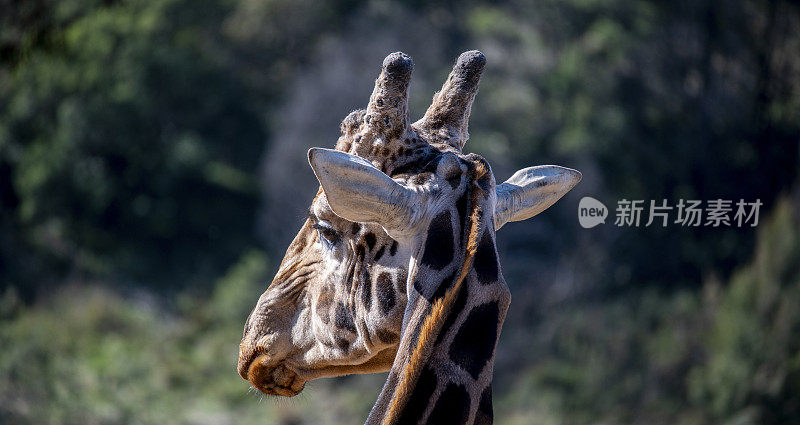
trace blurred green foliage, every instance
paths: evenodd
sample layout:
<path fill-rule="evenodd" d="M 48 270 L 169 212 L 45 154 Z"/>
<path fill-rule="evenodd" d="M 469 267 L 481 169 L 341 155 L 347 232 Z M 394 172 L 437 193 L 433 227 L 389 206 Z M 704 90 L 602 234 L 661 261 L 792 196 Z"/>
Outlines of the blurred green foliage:
<path fill-rule="evenodd" d="M 747 424 L 790 424 L 800 419 L 800 238 L 800 206 L 796 200 L 782 199 L 760 231 L 754 259 L 735 271 L 728 283 L 709 278 L 700 291 L 684 291 L 668 294 L 650 289 L 640 295 L 599 304 L 593 301 L 570 309 L 556 308 L 544 313 L 547 318 L 533 334 L 540 337 L 526 353 L 522 368 L 508 373 L 525 377 L 510 379 L 514 388 L 498 392 L 498 419 L 516 418 L 507 423 L 538 423 Z"/>
<path fill-rule="evenodd" d="M 707 364 L 692 370 L 690 392 L 693 401 L 708 407 L 713 417 L 724 418 L 733 415 L 737 423 L 767 423 L 776 424 L 791 423 L 800 418 L 800 305 L 800 214 L 796 204 L 786 202 L 776 205 L 772 218 L 762 230 L 753 261 L 746 267 L 736 272 L 724 290 L 714 286 L 711 327 L 707 336 Z"/>
<path fill-rule="evenodd" d="M 403 49 L 418 61 L 412 83 L 411 114 L 419 115 L 461 51 L 480 48 L 490 60 L 471 116 L 469 149 L 488 158 L 499 180 L 524 166 L 554 162 L 583 170 L 584 182 L 555 206 L 531 222 L 511 224 L 498 237 L 504 273 L 515 296 L 498 351 L 495 392 L 496 417 L 499 424 L 786 424 L 800 421 L 800 224 L 797 195 L 800 161 L 800 5 L 784 0 L 689 1 L 547 0 L 397 2 L 342 0 L 327 2 L 275 0 L 27 0 L 0 10 L 0 424 L 151 424 L 300 423 L 349 424 L 363 421 L 382 383 L 383 375 L 316 381 L 297 399 L 259 403 L 235 372 L 236 349 L 244 320 L 270 277 L 316 187 L 302 153 L 310 146 L 333 146 L 340 118 L 365 103 L 383 55 Z M 591 195 L 613 207 L 617 199 L 762 199 L 760 228 L 578 228 L 574 215 L 578 198 Z"/>
<path fill-rule="evenodd" d="M 250 404 L 234 368 L 242 320 L 266 275 L 267 268 L 263 254 L 254 252 L 245 256 L 240 263 L 218 282 L 214 293 L 207 299 L 184 296 L 173 309 L 160 306 L 142 292 L 120 293 L 101 286 L 69 286 L 59 290 L 32 308 L 21 312 L 12 303 L 13 292 L 7 292 L 2 314 L 5 320 L 0 331 L 0 343 L 4 348 L 0 354 L 0 417 L 8 424 L 81 424 L 102 423 L 161 424 L 176 423 L 232 423 L 235 418 L 253 423 L 265 413 L 258 413 L 258 404 Z"/>
<path fill-rule="evenodd" d="M 115 274 L 139 281 L 158 283 L 168 280 L 189 281 L 217 274 L 235 260 L 243 246 L 253 245 L 252 226 L 257 200 L 253 176 L 264 135 L 261 119 L 241 81 L 225 69 L 224 57 L 214 54 L 214 31 L 209 29 L 216 16 L 230 10 L 217 2 L 202 3 L 203 14 L 194 12 L 199 3 L 167 0 L 154 2 L 128 2 L 87 10 L 71 18 L 58 35 L 58 48 L 27 51 L 2 85 L 3 109 L 0 118 L 0 162 L 4 171 L 4 218 L 17 225 L 9 229 L 12 246 L 3 245 L 2 281 L 26 283 L 54 265 L 94 273 Z"/>

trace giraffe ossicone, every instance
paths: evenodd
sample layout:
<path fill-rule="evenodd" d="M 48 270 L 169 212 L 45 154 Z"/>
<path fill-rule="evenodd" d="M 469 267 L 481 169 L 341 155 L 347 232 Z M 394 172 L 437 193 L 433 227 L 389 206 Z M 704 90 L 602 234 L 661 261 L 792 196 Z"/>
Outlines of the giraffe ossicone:
<path fill-rule="evenodd" d="M 423 118 L 411 125 L 408 116 L 408 89 L 414 62 L 400 51 L 387 56 L 366 109 L 353 112 L 344 119 L 336 149 L 311 148 L 308 161 L 321 185 L 309 208 L 309 216 L 290 245 L 276 275 L 247 320 L 239 352 L 238 373 L 260 391 L 272 395 L 292 396 L 302 391 L 305 382 L 321 377 L 389 371 L 389 376 L 366 422 L 370 424 L 441 423 L 483 424 L 492 422 L 491 385 L 494 351 L 511 298 L 496 254 L 495 231 L 508 222 L 528 219 L 552 205 L 580 181 L 580 172 L 557 165 L 523 168 L 505 182 L 497 186 L 489 164 L 479 155 L 462 153 L 468 137 L 468 119 L 486 61 L 482 52 L 464 52 Z"/>

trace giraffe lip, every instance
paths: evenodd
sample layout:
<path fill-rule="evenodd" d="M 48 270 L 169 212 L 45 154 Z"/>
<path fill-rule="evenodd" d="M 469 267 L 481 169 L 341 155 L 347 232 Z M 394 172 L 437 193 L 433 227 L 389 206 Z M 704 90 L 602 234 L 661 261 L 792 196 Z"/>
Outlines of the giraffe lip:
<path fill-rule="evenodd" d="M 250 368 L 256 358 L 262 355 L 264 350 L 260 347 L 255 347 L 250 353 L 245 356 L 242 356 L 246 347 L 244 345 L 240 345 L 240 349 L 239 360 L 237 367 L 237 371 L 242 378 L 249 381 L 248 377 Z"/>
<path fill-rule="evenodd" d="M 303 390 L 306 381 L 300 377 L 298 373 L 283 363 L 277 364 L 269 364 L 267 356 L 263 353 L 254 357 L 246 368 L 246 379 L 258 390 L 268 395 L 276 395 L 288 397 L 292 397 L 298 394 Z"/>

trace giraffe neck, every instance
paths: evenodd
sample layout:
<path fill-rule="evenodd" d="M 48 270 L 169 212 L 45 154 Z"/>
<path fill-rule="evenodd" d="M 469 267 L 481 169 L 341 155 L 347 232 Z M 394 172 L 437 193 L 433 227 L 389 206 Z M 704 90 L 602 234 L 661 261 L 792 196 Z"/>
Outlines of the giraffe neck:
<path fill-rule="evenodd" d="M 469 195 L 468 215 L 458 211 L 445 211 L 433 220 L 418 262 L 411 263 L 408 285 L 408 299 L 399 349 L 388 378 L 366 423 L 387 425 L 428 423 L 485 424 L 492 422 L 491 385 L 495 347 L 510 300 L 510 295 L 499 270 L 491 221 L 482 222 L 481 200 L 473 189 Z M 453 243 L 450 249 L 454 255 L 449 264 L 443 265 L 440 257 L 447 248 L 447 232 Z M 451 217 L 462 217 L 460 232 L 452 233 Z"/>

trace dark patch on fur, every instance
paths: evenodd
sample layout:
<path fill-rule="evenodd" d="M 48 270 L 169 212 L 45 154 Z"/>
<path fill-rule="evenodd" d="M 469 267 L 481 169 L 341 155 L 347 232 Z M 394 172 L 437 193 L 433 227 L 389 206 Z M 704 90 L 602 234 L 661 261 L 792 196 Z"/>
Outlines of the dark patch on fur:
<path fill-rule="evenodd" d="M 498 278 L 499 269 L 498 260 L 493 241 L 489 231 L 485 231 L 478 245 L 474 259 L 473 267 L 480 282 L 485 285 L 495 282 Z"/>
<path fill-rule="evenodd" d="M 361 225 L 358 223 L 354 223 L 356 222 L 352 223 L 352 227 L 351 230 L 353 234 L 355 234 L 359 233 L 361 229 Z"/>
<path fill-rule="evenodd" d="M 470 398 L 465 386 L 459 384 L 449 383 L 441 394 L 427 420 L 427 424 L 448 425 L 458 425 L 465 424 L 468 418 L 470 409 Z"/>
<path fill-rule="evenodd" d="M 395 294 L 391 277 L 388 272 L 383 272 L 378 276 L 376 284 L 376 291 L 378 300 L 382 311 L 384 315 L 388 314 L 396 304 Z"/>
<path fill-rule="evenodd" d="M 421 419 L 437 386 L 437 380 L 435 372 L 427 365 L 420 374 L 413 391 L 409 397 L 407 402 L 397 423 L 399 425 L 416 425 Z"/>
<path fill-rule="evenodd" d="M 361 245 L 360 245 L 356 247 L 356 256 L 359 260 L 363 261 L 364 256 L 365 254 L 365 250 L 363 246 Z"/>
<path fill-rule="evenodd" d="M 480 188 L 486 193 L 490 192 L 491 186 L 490 187 L 491 179 L 491 174 L 487 172 L 485 175 L 480 178 L 479 178 L 477 182 Z"/>
<path fill-rule="evenodd" d="M 455 190 L 459 185 L 461 181 L 461 175 L 458 175 L 447 179 L 447 181 L 450 185 L 453 190 Z"/>
<path fill-rule="evenodd" d="M 434 345 L 439 345 L 444 339 L 449 331 L 452 327 L 459 316 L 466 306 L 469 293 L 468 285 L 463 284 L 444 322 Z"/>
<path fill-rule="evenodd" d="M 335 340 L 337 347 L 344 351 L 347 351 L 350 345 L 349 341 L 345 339 L 340 337 L 336 337 Z"/>
<path fill-rule="evenodd" d="M 433 303 L 438 299 L 444 297 L 446 291 L 453 287 L 454 282 L 457 276 L 456 275 L 460 271 L 456 269 L 449 275 L 442 280 L 438 286 L 433 294 L 431 301 Z"/>
<path fill-rule="evenodd" d="M 461 172 L 457 173 L 456 173 L 448 178 L 447 177 L 447 181 L 450 185 L 453 190 L 455 190 L 459 185 L 461 181 L 462 173 Z M 459 158 L 458 162 L 462 164 L 462 162 Z M 440 156 L 440 161 L 442 160 Z M 438 165 L 437 163 L 437 167 L 438 169 Z M 444 157 L 444 155 L 441 156 Z"/>
<path fill-rule="evenodd" d="M 376 262 L 380 260 L 384 254 L 385 252 L 385 246 L 382 246 L 376 253 L 373 258 L 373 262 Z"/>
<path fill-rule="evenodd" d="M 365 271 L 365 276 L 364 283 L 362 286 L 362 303 L 367 311 L 369 311 L 371 307 L 372 299 L 372 293 L 371 288 L 372 290 L 371 277 L 366 269 Z"/>
<path fill-rule="evenodd" d="M 440 151 L 427 147 L 421 147 L 414 150 L 414 153 L 420 155 L 418 158 L 413 159 L 409 162 L 401 165 L 392 170 L 390 177 L 392 177 L 403 174 L 418 174 L 425 171 L 425 167 L 429 165 L 429 163 L 440 155 Z M 406 151 L 405 156 L 411 152 Z"/>
<path fill-rule="evenodd" d="M 465 190 L 465 191 L 459 198 L 456 202 L 456 209 L 458 213 L 459 217 L 458 223 L 462 226 L 462 229 L 466 228 L 467 210 L 468 203 L 469 191 Z"/>
<path fill-rule="evenodd" d="M 499 318 L 499 308 L 497 302 L 490 302 L 474 308 L 463 323 L 455 337 L 449 350 L 449 355 L 454 362 L 468 372 L 476 380 L 491 357 L 494 351 L 497 338 L 497 326 Z"/>
<path fill-rule="evenodd" d="M 398 247 L 398 243 L 397 241 L 393 241 L 392 245 L 390 247 L 390 256 L 395 256 L 397 252 Z"/>
<path fill-rule="evenodd" d="M 432 304 L 445 295 L 447 290 L 453 287 L 453 285 L 457 276 L 458 270 L 455 270 L 448 275 L 436 286 L 426 286 L 426 280 L 422 280 L 418 278 L 414 280 L 414 289 L 424 298 Z"/>
<path fill-rule="evenodd" d="M 438 167 L 438 163 L 439 163 L 443 155 L 436 155 L 428 160 L 428 161 L 422 168 L 421 172 L 424 173 L 428 173 L 435 174 L 436 171 Z"/>
<path fill-rule="evenodd" d="M 493 423 L 492 389 L 491 383 L 482 393 L 478 408 L 476 415 L 475 425 L 489 425 Z"/>
<path fill-rule="evenodd" d="M 382 329 L 378 329 L 376 332 L 378 339 L 382 342 L 386 344 L 393 344 L 399 341 L 399 335 L 389 330 Z"/>
<path fill-rule="evenodd" d="M 342 302 L 339 302 L 337 305 L 335 315 L 335 326 L 342 329 L 346 329 L 354 334 L 356 331 L 354 320 L 351 314 Z"/>
<path fill-rule="evenodd" d="M 368 251 L 370 251 L 371 252 L 375 245 L 376 241 L 376 236 L 372 232 L 368 233 L 364 236 L 364 239 L 367 245 Z"/>
<path fill-rule="evenodd" d="M 421 263 L 435 270 L 441 270 L 453 261 L 454 252 L 453 241 L 453 235 L 450 212 L 447 209 L 435 217 L 432 221 L 429 227 L 423 255 Z"/>
<path fill-rule="evenodd" d="M 424 286 L 424 281 L 420 279 L 417 277 L 414 281 L 413 286 L 416 291 L 424 298 L 429 301 L 432 299 L 432 295 L 428 289 Z"/>

